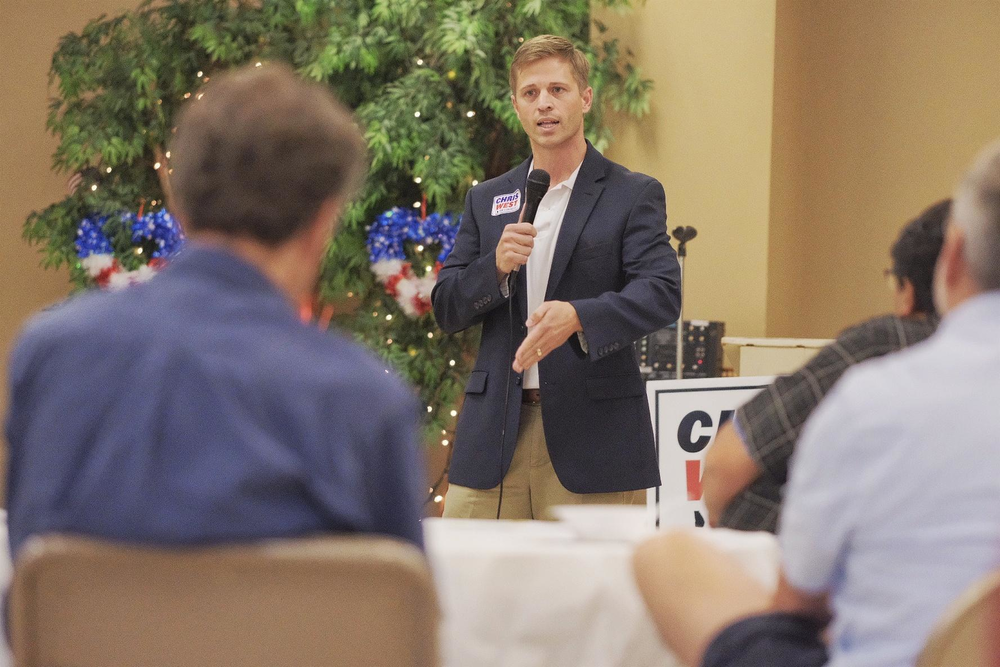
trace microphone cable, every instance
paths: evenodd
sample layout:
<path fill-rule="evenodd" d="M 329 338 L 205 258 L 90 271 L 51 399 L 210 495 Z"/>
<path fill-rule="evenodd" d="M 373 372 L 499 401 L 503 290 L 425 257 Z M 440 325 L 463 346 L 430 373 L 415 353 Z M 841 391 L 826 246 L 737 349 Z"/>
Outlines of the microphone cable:
<path fill-rule="evenodd" d="M 501 432 L 500 455 L 499 465 L 500 479 L 496 519 L 500 520 L 505 476 L 503 463 L 505 447 L 505 440 L 508 417 L 512 367 L 514 354 L 513 345 L 514 335 L 513 312 L 513 303 L 516 291 L 517 275 L 519 267 L 515 267 L 507 276 L 508 284 L 508 364 L 506 376 L 503 421 Z M 538 205 L 550 187 L 550 174 L 542 169 L 532 169 L 528 175 L 525 190 L 525 208 L 523 212 L 523 220 L 529 224 L 533 224 Z"/>
<path fill-rule="evenodd" d="M 508 416 L 513 354 L 513 339 L 514 335 L 513 312 L 513 303 L 515 294 L 516 280 L 510 281 L 510 274 L 508 274 L 508 313 L 508 362 L 506 378 L 502 428 L 501 434 L 499 468 L 500 476 L 499 492 L 496 519 L 500 521 L 504 486 L 504 467 L 503 462 L 505 446 L 505 437 L 508 420 Z"/>

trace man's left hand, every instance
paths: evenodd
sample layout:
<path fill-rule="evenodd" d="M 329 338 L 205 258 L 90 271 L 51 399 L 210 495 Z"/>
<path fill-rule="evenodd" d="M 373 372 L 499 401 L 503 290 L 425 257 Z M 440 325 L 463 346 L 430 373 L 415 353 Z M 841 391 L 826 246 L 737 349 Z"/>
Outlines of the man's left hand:
<path fill-rule="evenodd" d="M 583 329 L 574 306 L 568 302 L 558 301 L 543 302 L 531 315 L 525 325 L 531 330 L 516 352 L 513 364 L 513 371 L 520 373 L 546 357 L 550 352 L 566 342 L 569 337 Z"/>

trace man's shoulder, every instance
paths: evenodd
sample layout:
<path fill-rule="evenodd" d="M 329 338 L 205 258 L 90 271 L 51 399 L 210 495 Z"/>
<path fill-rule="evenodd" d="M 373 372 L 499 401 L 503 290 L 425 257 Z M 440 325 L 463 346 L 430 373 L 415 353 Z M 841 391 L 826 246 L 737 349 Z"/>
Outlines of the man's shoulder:
<path fill-rule="evenodd" d="M 94 290 L 76 294 L 33 315 L 26 321 L 18 336 L 15 352 L 36 345 L 52 344 L 64 339 L 83 339 L 97 335 L 104 331 L 120 330 L 129 327 L 135 320 L 122 316 L 128 296 L 125 292 L 106 292 Z"/>
<path fill-rule="evenodd" d="M 891 313 L 874 317 L 846 329 L 838 335 L 837 342 L 842 345 L 859 346 L 877 346 L 901 349 L 915 344 L 931 336 L 937 328 L 937 318 L 900 317 Z"/>
<path fill-rule="evenodd" d="M 356 395 L 361 401 L 376 400 L 389 406 L 414 400 L 413 393 L 387 362 L 380 358 L 371 351 L 339 331 L 323 331 L 317 328 L 306 328 L 299 340 L 304 349 L 299 350 L 295 363 L 300 363 L 319 382 L 336 391 L 346 391 Z"/>

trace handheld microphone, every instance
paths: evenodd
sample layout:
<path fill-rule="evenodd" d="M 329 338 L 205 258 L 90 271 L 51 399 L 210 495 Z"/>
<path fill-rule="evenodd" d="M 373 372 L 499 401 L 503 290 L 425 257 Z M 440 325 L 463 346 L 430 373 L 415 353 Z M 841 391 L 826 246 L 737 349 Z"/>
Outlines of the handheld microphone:
<path fill-rule="evenodd" d="M 547 171 L 540 169 L 534 169 L 528 174 L 526 189 L 523 222 L 533 224 L 539 203 L 546 193 L 550 185 L 550 176 Z"/>
<path fill-rule="evenodd" d="M 537 211 L 538 205 L 548 190 L 550 185 L 550 176 L 547 171 L 540 169 L 533 169 L 528 175 L 525 195 L 524 214 L 522 221 L 529 224 L 533 224 Z M 520 267 L 515 266 L 512 273 L 517 273 Z"/>

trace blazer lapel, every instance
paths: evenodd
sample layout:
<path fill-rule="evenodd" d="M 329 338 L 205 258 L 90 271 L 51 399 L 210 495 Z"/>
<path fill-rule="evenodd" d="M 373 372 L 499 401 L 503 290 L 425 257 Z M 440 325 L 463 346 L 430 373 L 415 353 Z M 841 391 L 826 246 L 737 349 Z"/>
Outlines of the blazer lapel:
<path fill-rule="evenodd" d="M 556 243 L 548 283 L 546 287 L 545 300 L 549 300 L 565 271 L 577 242 L 604 187 L 602 181 L 607 171 L 607 161 L 588 141 L 588 150 L 574 186 L 563 220 Z"/>
<path fill-rule="evenodd" d="M 503 187 L 498 191 L 491 193 L 493 197 L 514 192 L 516 190 L 521 190 L 521 207 L 523 207 L 526 194 L 525 190 L 531 158 L 530 157 L 510 172 Z M 521 212 L 520 206 L 516 211 L 489 218 L 490 222 L 490 247 L 497 248 L 504 226 L 518 222 Z M 514 286 L 516 303 L 520 306 L 520 312 L 525 313 L 527 309 L 526 294 L 526 282 L 525 271 L 522 269 L 516 273 Z"/>

